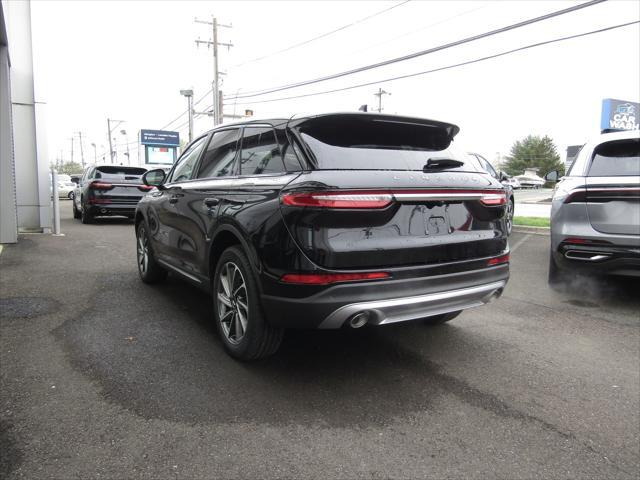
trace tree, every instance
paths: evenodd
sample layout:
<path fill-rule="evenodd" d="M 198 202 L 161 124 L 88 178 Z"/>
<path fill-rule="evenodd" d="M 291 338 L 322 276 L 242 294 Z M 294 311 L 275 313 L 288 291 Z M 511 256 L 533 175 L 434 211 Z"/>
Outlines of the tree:
<path fill-rule="evenodd" d="M 551 138 L 545 135 L 544 137 L 530 135 L 521 140 L 516 141 L 513 145 L 505 163 L 505 171 L 510 175 L 520 175 L 524 173 L 525 168 L 538 168 L 538 175 L 543 176 L 550 171 L 557 170 L 564 175 L 564 166 L 560 160 L 560 157 Z"/>
<path fill-rule="evenodd" d="M 65 162 L 62 166 L 58 172 L 59 173 L 66 174 L 68 175 L 82 173 L 83 169 L 82 165 L 76 162 Z"/>

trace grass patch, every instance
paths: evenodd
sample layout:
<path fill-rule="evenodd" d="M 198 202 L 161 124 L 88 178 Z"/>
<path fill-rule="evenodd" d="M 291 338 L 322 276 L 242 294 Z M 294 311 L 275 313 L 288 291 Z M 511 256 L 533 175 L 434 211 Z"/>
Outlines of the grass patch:
<path fill-rule="evenodd" d="M 533 217 L 515 216 L 513 220 L 514 225 L 528 226 L 541 227 L 550 227 L 550 219 L 542 217 Z"/>

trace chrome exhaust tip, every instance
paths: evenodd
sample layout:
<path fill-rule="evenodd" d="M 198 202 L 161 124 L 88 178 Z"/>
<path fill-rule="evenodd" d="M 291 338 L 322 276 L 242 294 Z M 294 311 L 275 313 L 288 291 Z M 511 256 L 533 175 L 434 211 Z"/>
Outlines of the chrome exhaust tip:
<path fill-rule="evenodd" d="M 100 213 L 101 213 L 103 214 L 107 212 L 108 211 L 104 208 L 103 207 L 100 211 Z"/>
<path fill-rule="evenodd" d="M 354 314 L 348 321 L 348 325 L 352 328 L 356 329 L 364 326 L 368 323 L 370 316 L 369 312 L 364 311 Z"/>
<path fill-rule="evenodd" d="M 576 250 L 568 249 L 564 254 L 565 258 L 572 260 L 577 260 L 593 262 L 594 261 L 598 261 L 608 259 L 610 255 L 596 252 L 584 251 L 580 250 Z"/>

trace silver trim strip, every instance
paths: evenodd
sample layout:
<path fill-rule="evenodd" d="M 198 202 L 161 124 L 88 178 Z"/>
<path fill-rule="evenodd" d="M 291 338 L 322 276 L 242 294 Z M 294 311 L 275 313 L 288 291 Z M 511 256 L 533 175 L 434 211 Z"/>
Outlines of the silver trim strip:
<path fill-rule="evenodd" d="M 595 252 L 584 251 L 578 250 L 567 250 L 564 255 L 567 259 L 591 262 L 599 261 L 610 258 L 610 255 L 602 254 Z M 571 252 L 575 252 L 585 254 L 589 254 L 593 256 L 587 257 L 573 256 Z"/>
<path fill-rule="evenodd" d="M 172 265 L 160 259 L 155 260 L 165 267 L 166 267 L 198 283 L 202 283 L 201 280 L 196 277 L 195 276 L 188 273 L 179 268 Z"/>
<path fill-rule="evenodd" d="M 371 315 L 369 323 L 379 325 L 414 320 L 444 313 L 462 310 L 486 304 L 496 295 L 500 295 L 507 282 L 505 279 L 487 284 L 460 289 L 422 295 L 369 302 L 354 303 L 339 308 L 333 312 L 320 324 L 319 329 L 331 329 L 340 328 L 350 317 L 359 312 L 366 311 Z"/>
<path fill-rule="evenodd" d="M 264 176 L 258 176 L 238 178 L 222 178 L 197 180 L 167 184 L 166 188 L 179 187 L 184 190 L 207 189 L 223 189 L 237 187 L 274 187 L 286 185 L 298 176 L 298 174 L 290 174 L 286 175 Z"/>

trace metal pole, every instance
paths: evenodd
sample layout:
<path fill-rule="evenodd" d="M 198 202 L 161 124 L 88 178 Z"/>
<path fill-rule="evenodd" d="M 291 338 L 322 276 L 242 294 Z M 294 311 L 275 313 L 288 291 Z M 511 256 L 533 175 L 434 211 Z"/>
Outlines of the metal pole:
<path fill-rule="evenodd" d="M 188 127 L 189 143 L 191 143 L 193 139 L 193 99 L 192 95 L 187 97 L 188 101 L 188 122 L 189 120 Z"/>
<path fill-rule="evenodd" d="M 212 20 L 213 38 L 213 54 L 214 58 L 213 61 L 214 65 L 213 80 L 213 97 L 214 119 L 214 127 L 220 123 L 219 108 L 218 102 L 219 100 L 219 87 L 218 56 L 217 26 L 217 19 L 214 15 Z"/>
<path fill-rule="evenodd" d="M 78 132 L 79 136 L 80 146 L 81 155 L 81 159 L 83 170 L 85 166 L 85 161 L 83 151 L 82 132 Z"/>
<path fill-rule="evenodd" d="M 110 119 L 107 119 L 108 129 L 108 134 L 110 153 L 110 161 L 113 165 L 114 158 L 114 155 L 111 137 L 111 132 Z"/>
<path fill-rule="evenodd" d="M 73 163 L 73 153 L 74 139 L 72 135 L 71 140 L 71 163 Z"/>
<path fill-rule="evenodd" d="M 52 184 L 53 206 L 53 235 L 60 235 L 60 212 L 59 208 L 58 185 L 58 174 L 56 170 L 52 168 Z"/>

